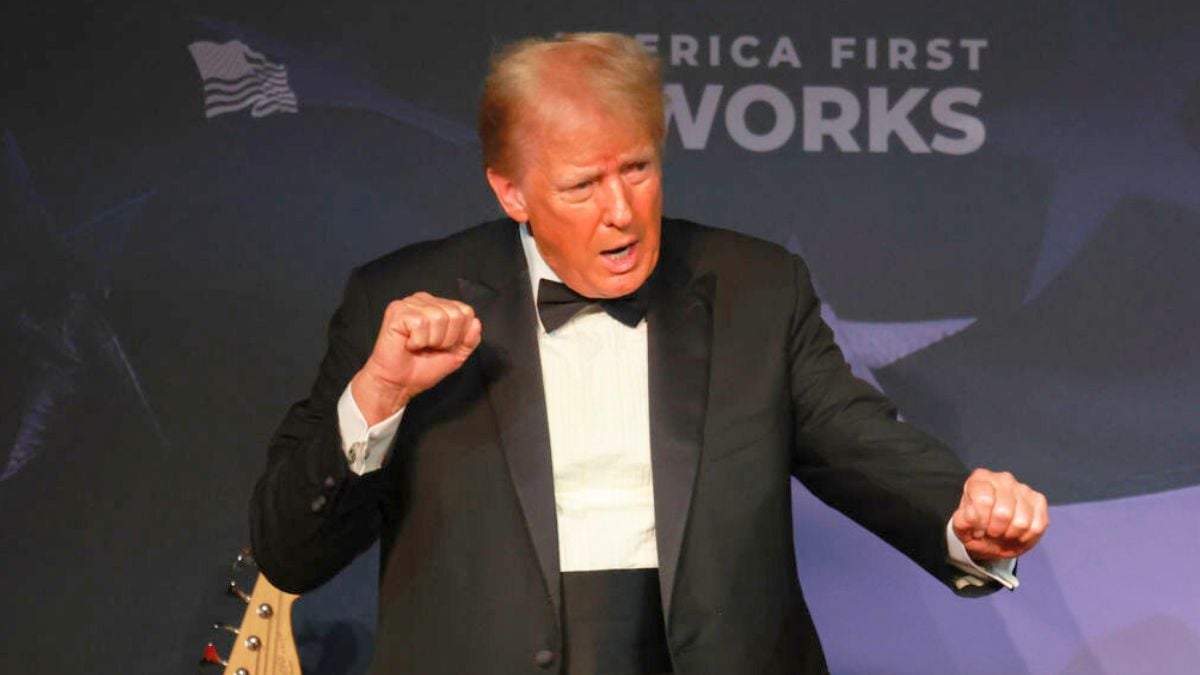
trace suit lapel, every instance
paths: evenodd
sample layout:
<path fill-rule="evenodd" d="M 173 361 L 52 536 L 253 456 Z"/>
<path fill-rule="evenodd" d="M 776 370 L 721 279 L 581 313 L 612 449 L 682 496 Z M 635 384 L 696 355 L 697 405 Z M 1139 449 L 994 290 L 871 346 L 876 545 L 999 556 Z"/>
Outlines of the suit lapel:
<path fill-rule="evenodd" d="M 495 259 L 513 261 L 515 265 L 490 283 L 459 279 L 459 285 L 466 302 L 474 307 L 483 327 L 484 340 L 476 351 L 512 480 L 547 589 L 557 611 L 561 610 L 557 525 L 548 424 L 536 332 L 536 311 L 533 304 L 528 273 L 518 244 Z M 516 244 L 515 224 L 511 240 Z"/>
<path fill-rule="evenodd" d="M 712 330 L 712 303 L 716 277 L 710 273 L 695 279 L 682 260 L 662 260 L 651 281 L 647 317 L 652 464 L 657 544 L 664 616 L 669 622 L 672 596 L 695 480 L 702 441 L 707 398 Z"/>

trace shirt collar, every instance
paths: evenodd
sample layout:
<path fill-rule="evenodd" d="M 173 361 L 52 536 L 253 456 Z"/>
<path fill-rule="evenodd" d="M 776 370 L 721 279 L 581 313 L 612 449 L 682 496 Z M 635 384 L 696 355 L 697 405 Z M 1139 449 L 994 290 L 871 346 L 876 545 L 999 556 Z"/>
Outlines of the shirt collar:
<path fill-rule="evenodd" d="M 521 223 L 519 227 L 521 244 L 529 272 L 532 295 L 536 303 L 540 280 L 545 279 L 561 283 L 561 279 L 544 260 L 529 229 L 528 223 Z"/>

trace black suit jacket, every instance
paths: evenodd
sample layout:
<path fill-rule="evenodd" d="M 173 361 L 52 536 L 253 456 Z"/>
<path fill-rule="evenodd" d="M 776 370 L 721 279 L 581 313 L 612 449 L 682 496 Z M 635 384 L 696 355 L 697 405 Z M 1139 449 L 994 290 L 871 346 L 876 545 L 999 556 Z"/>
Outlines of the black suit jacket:
<path fill-rule="evenodd" d="M 485 224 L 442 240 L 410 246 L 355 270 L 329 331 L 329 346 L 310 398 L 292 407 L 274 439 L 250 509 L 255 554 L 268 578 L 284 589 L 301 592 L 319 585 L 380 536 L 384 555 L 374 673 L 553 673 L 562 665 L 561 600 L 551 458 L 531 288 L 515 222 L 504 220 Z M 676 674 L 713 675 L 823 672 L 826 665 L 797 580 L 793 548 L 789 478 L 795 475 L 820 498 L 868 528 L 948 584 L 957 573 L 946 562 L 945 525 L 959 498 L 966 470 L 947 449 L 911 426 L 897 422 L 890 402 L 851 375 L 825 324 L 803 262 L 780 247 L 729 232 L 664 218 L 662 256 L 647 286 L 651 451 L 663 609 Z M 483 322 L 483 343 L 462 368 L 410 403 L 385 467 L 361 478 L 349 472 L 340 444 L 335 402 L 370 353 L 387 302 L 420 290 L 469 302 Z"/>

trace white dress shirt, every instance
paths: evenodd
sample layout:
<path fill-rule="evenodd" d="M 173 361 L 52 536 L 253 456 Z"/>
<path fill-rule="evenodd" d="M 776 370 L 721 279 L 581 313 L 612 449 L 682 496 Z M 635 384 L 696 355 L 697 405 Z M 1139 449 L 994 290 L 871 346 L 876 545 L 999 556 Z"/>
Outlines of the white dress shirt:
<path fill-rule="evenodd" d="M 631 329 L 595 307 L 580 313 L 550 335 L 539 322 L 537 328 L 551 446 L 561 572 L 658 567 L 655 533 L 653 484 L 651 471 L 646 320 Z M 343 447 L 352 472 L 360 474 L 380 469 L 399 425 L 403 410 L 369 428 L 347 385 L 337 405 Z M 966 573 L 954 582 L 958 587 L 981 586 L 990 578 L 1011 590 L 1017 588 L 1014 560 L 1000 561 L 985 568 L 972 561 L 948 521 L 945 535 L 951 563 Z M 561 281 L 539 253 L 526 225 L 519 230 L 535 299 L 541 279 Z"/>

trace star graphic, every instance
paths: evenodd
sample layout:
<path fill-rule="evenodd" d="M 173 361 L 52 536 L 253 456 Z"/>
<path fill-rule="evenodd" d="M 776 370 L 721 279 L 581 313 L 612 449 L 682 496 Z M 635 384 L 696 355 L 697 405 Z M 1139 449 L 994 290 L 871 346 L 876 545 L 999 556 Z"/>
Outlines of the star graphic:
<path fill-rule="evenodd" d="M 9 357 L 21 366 L 21 373 L 6 373 L 5 389 L 15 393 L 18 407 L 7 463 L 0 469 L 0 482 L 9 479 L 44 449 L 54 414 L 59 413 L 93 375 L 93 368 L 103 369 L 132 391 L 162 446 L 168 445 L 164 433 L 119 338 L 100 308 L 111 290 L 112 263 L 122 247 L 128 233 L 153 191 L 147 191 L 121 202 L 79 225 L 60 230 L 40 194 L 13 135 L 6 132 L 0 140 L 0 165 L 7 208 L 4 237 L 11 244 L 0 264 L 0 293 L 13 314 L 2 317 Z"/>
<path fill-rule="evenodd" d="M 873 372 L 952 336 L 964 330 L 975 322 L 976 318 L 949 318 L 936 320 L 909 322 L 866 322 L 841 319 L 829 304 L 821 304 L 821 316 L 830 327 L 854 374 L 882 391 L 882 387 L 875 377 Z"/>
<path fill-rule="evenodd" d="M 1037 296 L 1071 261 L 1121 199 L 1133 196 L 1150 198 L 1200 211 L 1200 155 L 1189 144 L 1178 118 L 1190 90 L 1200 78 L 1200 26 L 1189 22 L 1176 27 L 1174 34 L 1152 42 L 1136 41 L 1122 34 L 1109 3 L 1073 2 L 1069 35 L 1062 39 L 1072 47 L 1042 96 L 986 115 L 992 145 L 1008 153 L 1031 157 L 1053 168 L 1056 182 L 1048 209 L 1042 246 L 1026 290 L 1025 301 Z"/>
<path fill-rule="evenodd" d="M 841 349 L 854 375 L 882 391 L 883 387 L 876 379 L 873 372 L 941 341 L 964 330 L 976 321 L 975 317 L 949 318 L 907 322 L 884 322 L 854 321 L 840 318 L 830 304 L 821 303 L 821 316 L 834 334 L 835 341 Z M 793 234 L 786 243 L 787 250 L 800 255 L 800 246 L 797 238 Z"/>

